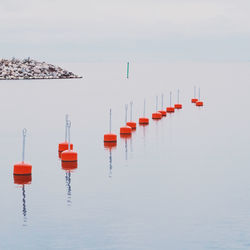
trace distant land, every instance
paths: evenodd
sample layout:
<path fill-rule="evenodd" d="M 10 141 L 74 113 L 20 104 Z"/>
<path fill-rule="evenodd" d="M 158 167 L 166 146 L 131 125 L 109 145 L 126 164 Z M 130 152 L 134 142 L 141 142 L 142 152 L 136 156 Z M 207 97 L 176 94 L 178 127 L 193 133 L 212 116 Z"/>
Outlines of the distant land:
<path fill-rule="evenodd" d="M 0 60 L 0 80 L 13 80 L 36 79 L 67 79 L 82 78 L 81 76 L 75 75 L 75 74 L 60 67 L 50 64 L 43 62 L 39 62 L 33 59 L 27 58 L 28 59 L 19 60 L 21 59 L 12 58 L 11 60 L 3 59 Z"/>

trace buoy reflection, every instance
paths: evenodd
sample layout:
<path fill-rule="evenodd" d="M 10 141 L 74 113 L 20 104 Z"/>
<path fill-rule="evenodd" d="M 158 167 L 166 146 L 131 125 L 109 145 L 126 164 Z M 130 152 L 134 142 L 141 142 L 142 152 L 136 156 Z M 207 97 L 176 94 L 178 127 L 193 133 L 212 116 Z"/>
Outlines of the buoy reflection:
<path fill-rule="evenodd" d="M 109 178 L 113 177 L 112 176 L 112 167 L 113 169 L 112 162 L 112 150 L 114 150 L 116 148 L 117 144 L 116 142 L 108 142 L 104 143 L 104 148 L 108 150 L 109 152 Z"/>
<path fill-rule="evenodd" d="M 25 185 L 27 185 L 31 184 L 32 180 L 32 176 L 30 175 L 13 175 L 14 179 L 14 184 L 18 185 L 22 187 L 22 206 L 23 222 L 23 226 L 26 226 L 27 224 L 28 219 L 27 218 L 27 213 L 26 200 L 26 196 Z"/>
<path fill-rule="evenodd" d="M 72 198 L 71 200 L 72 195 L 71 180 L 71 173 L 75 170 L 77 169 L 77 162 L 62 162 L 62 170 L 66 171 L 65 172 L 65 183 L 67 190 L 67 196 L 66 198 L 68 207 L 69 206 L 71 206 L 72 202 Z"/>

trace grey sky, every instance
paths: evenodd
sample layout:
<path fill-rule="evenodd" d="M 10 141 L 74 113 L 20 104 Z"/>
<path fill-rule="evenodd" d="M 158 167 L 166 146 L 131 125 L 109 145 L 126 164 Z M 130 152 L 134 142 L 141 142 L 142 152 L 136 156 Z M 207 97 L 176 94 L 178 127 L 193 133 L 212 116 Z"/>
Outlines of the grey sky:
<path fill-rule="evenodd" d="M 250 0 L 140 0 L 56 0 L 0 0 L 0 32 L 1 36 L 0 45 L 2 57 L 20 57 L 29 56 L 56 61 L 121 61 L 125 60 L 182 61 L 248 61 L 250 57 L 249 47 L 250 41 L 250 18 L 249 14 Z"/>

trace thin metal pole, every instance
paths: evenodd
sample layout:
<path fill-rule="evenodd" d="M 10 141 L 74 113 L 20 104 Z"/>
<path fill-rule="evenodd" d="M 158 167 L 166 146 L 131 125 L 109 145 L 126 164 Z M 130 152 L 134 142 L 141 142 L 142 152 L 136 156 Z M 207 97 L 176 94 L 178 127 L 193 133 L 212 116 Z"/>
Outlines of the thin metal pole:
<path fill-rule="evenodd" d="M 68 138 L 67 133 L 67 124 L 68 118 L 68 114 L 66 114 L 65 117 L 65 142 L 67 142 L 67 136 Z"/>
<path fill-rule="evenodd" d="M 145 118 L 146 105 L 146 99 L 144 99 L 144 110 L 143 115 Z"/>
<path fill-rule="evenodd" d="M 71 121 L 69 120 L 67 121 L 68 133 L 68 150 L 70 150 L 70 133 Z"/>
<path fill-rule="evenodd" d="M 196 98 L 196 86 L 194 86 L 194 98 Z"/>
<path fill-rule="evenodd" d="M 172 92 L 170 90 L 170 106 L 171 108 L 172 98 Z"/>
<path fill-rule="evenodd" d="M 24 164 L 25 154 L 25 140 L 27 132 L 27 130 L 25 127 L 23 130 L 23 141 L 22 156 L 22 161 Z"/>
<path fill-rule="evenodd" d="M 125 126 L 127 123 L 127 116 L 128 104 L 125 104 Z"/>
<path fill-rule="evenodd" d="M 177 95 L 177 102 L 179 105 L 179 96 L 180 90 L 178 88 Z"/>
<path fill-rule="evenodd" d="M 156 96 L 156 113 L 158 110 L 158 96 Z"/>
<path fill-rule="evenodd" d="M 110 108 L 110 114 L 109 127 L 109 132 L 111 135 L 111 128 L 112 114 L 112 110 Z"/>
<path fill-rule="evenodd" d="M 162 111 L 163 109 L 163 105 L 164 99 L 164 95 L 162 93 L 161 97 L 161 101 Z"/>
<path fill-rule="evenodd" d="M 198 98 L 200 101 L 200 88 L 199 86 L 198 93 Z"/>
<path fill-rule="evenodd" d="M 130 121 L 132 121 L 132 113 L 133 105 L 133 101 L 131 101 L 130 104 Z"/>

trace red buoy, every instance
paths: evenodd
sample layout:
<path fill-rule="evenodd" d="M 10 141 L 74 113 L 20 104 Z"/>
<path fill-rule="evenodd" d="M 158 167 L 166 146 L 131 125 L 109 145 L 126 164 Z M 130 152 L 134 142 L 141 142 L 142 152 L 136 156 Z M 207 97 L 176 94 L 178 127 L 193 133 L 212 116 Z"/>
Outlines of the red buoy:
<path fill-rule="evenodd" d="M 167 114 L 167 113 L 163 108 L 164 95 L 162 93 L 161 98 L 161 110 L 157 111 L 159 112 L 162 114 L 162 118 L 164 115 L 164 118 Z"/>
<path fill-rule="evenodd" d="M 69 119 L 67 122 L 68 134 L 67 132 L 68 136 L 68 149 L 62 152 L 61 155 L 62 166 L 66 164 L 63 163 L 71 163 L 73 164 L 74 162 L 77 167 L 77 152 L 74 151 L 70 149 L 70 131 L 71 123 Z"/>
<path fill-rule="evenodd" d="M 168 113 L 172 113 L 175 112 L 175 108 L 171 106 L 172 102 L 172 93 L 170 90 L 170 106 L 166 108 L 166 112 Z"/>
<path fill-rule="evenodd" d="M 14 179 L 14 184 L 21 185 L 26 185 L 31 184 L 32 180 L 32 175 L 28 174 L 30 175 L 13 175 Z"/>
<path fill-rule="evenodd" d="M 139 117 L 139 124 L 142 125 L 148 125 L 149 123 L 149 119 L 145 117 L 141 117 L 140 119 Z"/>
<path fill-rule="evenodd" d="M 175 109 L 182 109 L 182 104 L 179 103 L 179 92 L 180 92 L 178 88 L 177 93 L 177 104 L 174 105 Z"/>
<path fill-rule="evenodd" d="M 162 118 L 162 114 L 159 112 L 154 112 L 156 113 L 152 113 L 152 119 L 161 119 Z"/>
<path fill-rule="evenodd" d="M 126 125 L 120 128 L 120 134 L 130 135 L 132 132 L 132 128 L 129 126 Z M 128 106 L 126 103 L 125 108 L 125 124 L 127 124 L 127 112 Z"/>
<path fill-rule="evenodd" d="M 67 126 L 68 116 L 66 113 L 65 120 L 65 141 L 60 143 L 59 142 L 58 149 L 58 153 L 60 159 L 61 157 L 61 153 L 66 150 L 68 149 L 67 134 Z M 73 150 L 73 144 L 70 144 L 70 149 Z"/>
<path fill-rule="evenodd" d="M 112 143 L 117 142 L 117 136 L 116 134 L 112 134 L 111 131 L 111 127 L 112 115 L 112 111 L 110 108 L 110 112 L 109 127 L 109 134 L 105 134 L 104 137 L 104 143 Z"/>
<path fill-rule="evenodd" d="M 64 161 L 62 161 L 61 164 L 62 169 L 66 171 L 71 171 L 77 169 L 78 166 L 77 161 L 70 162 Z"/>
<path fill-rule="evenodd" d="M 133 107 L 133 103 L 131 100 L 130 105 L 130 121 L 125 124 L 133 129 L 131 130 L 135 130 L 136 128 L 136 122 L 133 122 L 132 119 L 132 107 L 133 109 L 132 105 Z"/>
<path fill-rule="evenodd" d="M 203 102 L 201 101 L 197 101 L 196 104 L 196 106 L 203 106 Z"/>
<path fill-rule="evenodd" d="M 162 118 L 162 114 L 159 112 L 158 111 L 158 96 L 156 96 L 156 112 L 154 113 L 152 113 L 152 119 L 158 119 L 158 120 Z"/>
<path fill-rule="evenodd" d="M 22 157 L 22 161 L 18 163 L 17 162 L 14 166 L 13 173 L 15 175 L 31 175 L 32 173 L 32 165 L 28 163 L 25 163 L 24 159 L 25 153 L 25 142 L 27 131 L 28 130 L 24 128 L 23 131 L 23 144 Z"/>
<path fill-rule="evenodd" d="M 196 86 L 194 86 L 194 98 L 191 99 L 191 103 L 195 103 L 199 100 L 196 98 Z"/>

